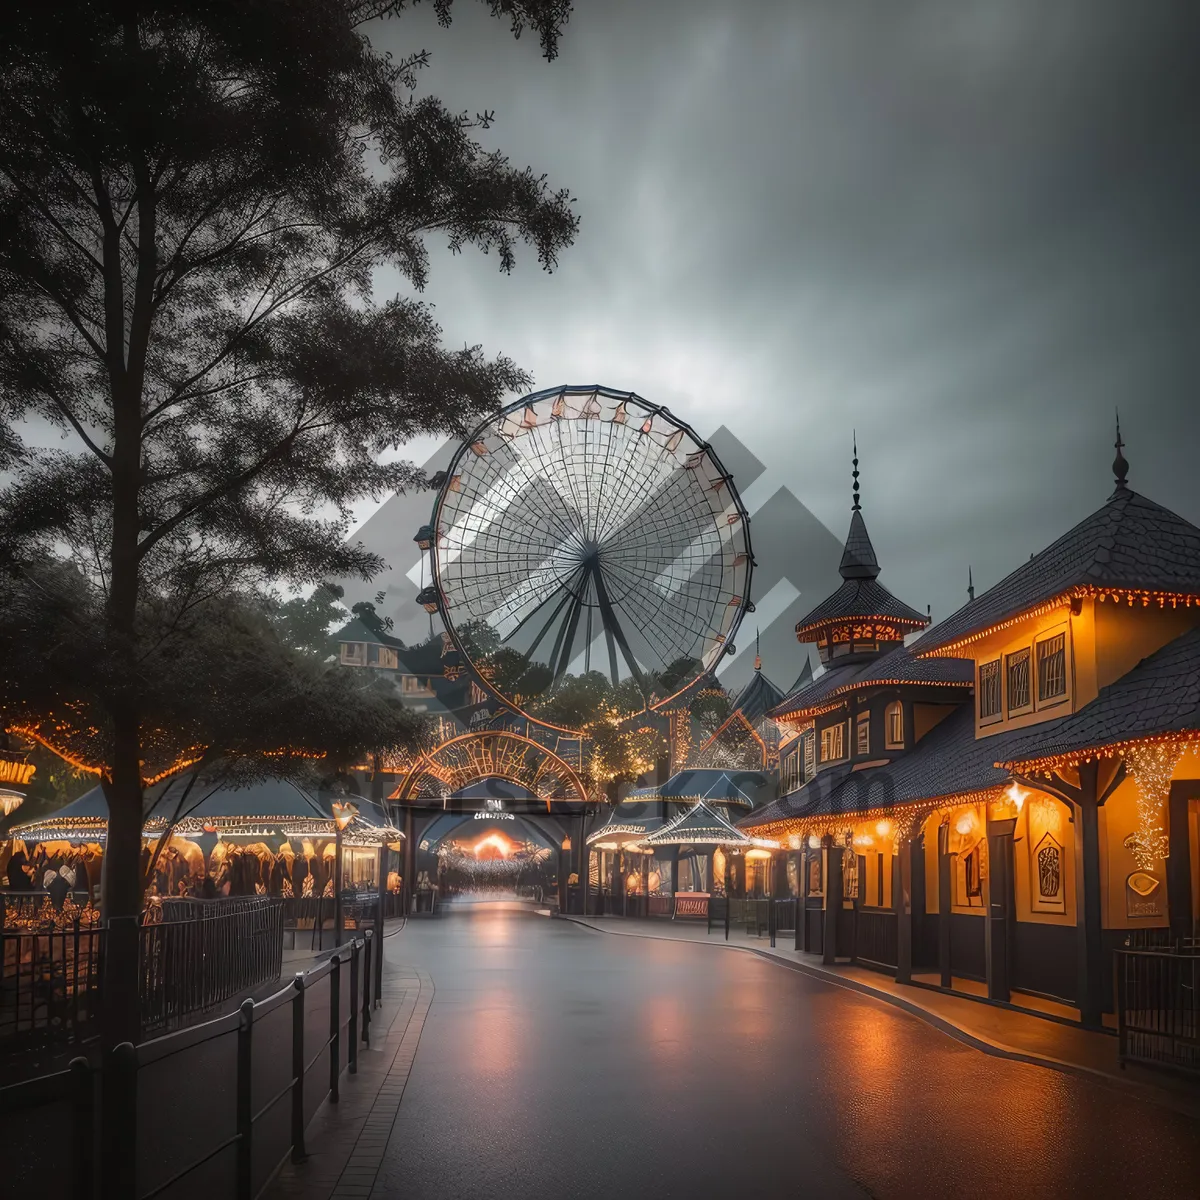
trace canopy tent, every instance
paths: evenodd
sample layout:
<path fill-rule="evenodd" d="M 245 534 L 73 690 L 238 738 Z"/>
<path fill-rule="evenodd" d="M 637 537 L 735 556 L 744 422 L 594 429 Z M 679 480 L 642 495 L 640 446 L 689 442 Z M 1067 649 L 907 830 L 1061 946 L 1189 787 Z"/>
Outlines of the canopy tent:
<path fill-rule="evenodd" d="M 704 800 L 699 800 L 689 809 L 641 840 L 641 846 L 653 849 L 664 846 L 691 845 L 731 846 L 748 848 L 753 846 L 774 847 L 777 843 L 752 838 L 732 824 Z"/>
<path fill-rule="evenodd" d="M 663 817 L 648 814 L 636 815 L 622 812 L 620 806 L 614 808 L 605 824 L 589 834 L 586 839 L 586 845 L 591 846 L 597 843 L 621 846 L 641 841 L 648 834 L 661 828 L 664 824 Z"/>
<path fill-rule="evenodd" d="M 623 803 L 643 803 L 650 800 L 703 802 L 751 810 L 765 802 L 771 790 L 770 778 L 763 772 L 735 771 L 724 768 L 692 768 L 678 771 L 660 786 L 632 789 Z"/>

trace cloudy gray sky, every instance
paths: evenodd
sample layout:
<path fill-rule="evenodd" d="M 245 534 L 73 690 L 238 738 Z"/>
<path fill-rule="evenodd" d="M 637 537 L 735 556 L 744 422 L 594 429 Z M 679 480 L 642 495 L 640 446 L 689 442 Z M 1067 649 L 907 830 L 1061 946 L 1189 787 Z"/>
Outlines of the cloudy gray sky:
<path fill-rule="evenodd" d="M 423 9 L 380 27 L 373 40 L 397 53 L 425 47 L 433 56 L 421 84 L 456 109 L 497 113 L 486 140 L 578 197 L 581 236 L 550 276 L 527 254 L 509 278 L 488 257 L 436 255 L 429 291 L 450 343 L 478 343 L 531 369 L 539 386 L 598 381 L 667 405 L 705 434 L 724 424 L 762 461 L 772 486 L 785 485 L 841 539 L 848 524 L 851 428 L 858 429 L 866 517 L 892 591 L 941 617 L 964 601 L 968 562 L 984 589 L 1105 500 L 1110 491 L 1114 408 L 1120 406 L 1133 487 L 1200 523 L 1197 315 L 1200 290 L 1199 5 L 1112 0 L 1081 3 L 740 0 L 578 0 L 557 61 L 546 64 L 531 37 L 514 43 L 483 7 L 460 0 L 448 31 Z M 381 299 L 399 285 L 381 274 Z"/>

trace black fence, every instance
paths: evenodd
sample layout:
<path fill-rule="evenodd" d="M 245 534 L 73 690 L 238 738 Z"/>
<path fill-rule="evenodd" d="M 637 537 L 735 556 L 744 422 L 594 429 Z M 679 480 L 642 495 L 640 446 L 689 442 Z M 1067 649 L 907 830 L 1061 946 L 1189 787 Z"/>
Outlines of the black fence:
<path fill-rule="evenodd" d="M 1120 1062 L 1136 1062 L 1200 1075 L 1200 953 L 1193 951 L 1118 950 L 1114 953 Z"/>
<path fill-rule="evenodd" d="M 23 1054 L 49 1045 L 76 1046 L 91 1037 L 98 1029 L 104 935 L 101 927 L 74 922 L 66 928 L 0 930 L 0 1042 L 5 1054 Z"/>
<path fill-rule="evenodd" d="M 143 1032 L 160 1032 L 178 1027 L 196 1015 L 211 1011 L 232 998 L 279 979 L 282 967 L 283 931 L 283 900 L 263 896 L 218 900 L 179 900 L 162 903 L 162 922 L 145 925 L 141 931 L 141 1021 Z"/>
<path fill-rule="evenodd" d="M 278 898 L 248 897 L 211 900 L 172 899 L 150 909 L 141 930 L 141 1019 L 144 1032 L 161 1032 L 175 1028 L 237 997 L 277 981 L 282 967 L 283 929 L 282 901 Z M 69 920 L 70 908 L 46 911 L 40 894 L 11 903 L 7 913 L 12 927 L 0 929 L 0 1055 L 14 1060 L 37 1051 L 64 1052 L 87 1043 L 99 1030 L 106 931 L 83 914 Z"/>
<path fill-rule="evenodd" d="M 0 1120 L 5 1132 L 5 1195 L 37 1195 L 42 1200 L 86 1200 L 113 1195 L 137 1200 L 230 1197 L 247 1200 L 260 1194 L 286 1157 L 305 1158 L 305 1131 L 325 1097 L 337 1102 L 342 1073 L 356 1071 L 359 1045 L 369 1042 L 372 1009 L 379 1004 L 372 959 L 379 952 L 370 932 L 336 951 L 331 958 L 259 1003 L 247 999 L 235 1013 L 141 1044 L 117 1046 L 103 1075 L 80 1057 L 66 1070 L 0 1090 Z"/>

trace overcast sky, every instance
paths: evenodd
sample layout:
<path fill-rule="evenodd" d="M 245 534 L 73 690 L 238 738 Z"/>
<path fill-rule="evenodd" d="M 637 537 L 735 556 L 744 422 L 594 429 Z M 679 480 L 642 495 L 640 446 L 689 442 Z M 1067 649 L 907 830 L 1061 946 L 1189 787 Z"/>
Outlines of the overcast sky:
<path fill-rule="evenodd" d="M 982 590 L 1102 503 L 1112 489 L 1113 408 L 1120 406 L 1132 486 L 1200 524 L 1197 301 L 1200 297 L 1200 4 L 1087 0 L 1075 3 L 740 0 L 578 0 L 557 61 L 546 64 L 533 37 L 514 42 L 483 6 L 459 0 L 449 31 L 423 9 L 380 27 L 373 40 L 397 53 L 425 47 L 433 56 L 421 84 L 455 109 L 497 113 L 485 141 L 571 190 L 583 220 L 578 241 L 550 276 L 527 253 L 509 278 L 480 254 L 436 255 L 429 291 L 450 344 L 474 343 L 515 358 L 542 386 L 598 381 L 666 404 L 706 435 L 726 424 L 764 464 L 772 487 L 786 484 L 841 540 L 848 526 L 851 428 L 858 428 L 865 515 L 891 591 L 943 617 L 964 601 L 968 562 Z M 386 273 L 378 279 L 381 300 L 399 285 Z"/>

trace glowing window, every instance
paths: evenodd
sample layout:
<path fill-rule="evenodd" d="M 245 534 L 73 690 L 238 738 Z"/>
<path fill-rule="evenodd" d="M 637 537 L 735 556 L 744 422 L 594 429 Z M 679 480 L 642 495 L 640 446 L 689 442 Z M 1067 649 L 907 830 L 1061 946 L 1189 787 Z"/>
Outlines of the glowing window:
<path fill-rule="evenodd" d="M 1028 707 L 1031 703 L 1030 666 L 1030 649 L 1024 648 L 1006 656 L 1006 666 L 1008 697 L 1008 710 L 1011 712 Z"/>
<path fill-rule="evenodd" d="M 1001 715 L 1001 687 L 1000 662 L 999 659 L 979 665 L 979 714 L 982 719 Z"/>
<path fill-rule="evenodd" d="M 860 755 L 866 755 L 870 753 L 870 713 L 862 713 L 857 716 L 856 729 L 856 753 Z"/>
<path fill-rule="evenodd" d="M 822 762 L 836 761 L 845 757 L 844 734 L 844 725 L 838 724 L 826 728 L 821 731 L 821 738 L 820 757 Z"/>
<path fill-rule="evenodd" d="M 888 705 L 885 715 L 886 747 L 890 749 L 903 747 L 904 743 L 903 716 L 903 709 L 900 701 L 895 701 Z"/>
<path fill-rule="evenodd" d="M 1066 695 L 1065 648 L 1065 634 L 1059 634 L 1037 643 L 1038 699 L 1044 701 Z"/>

